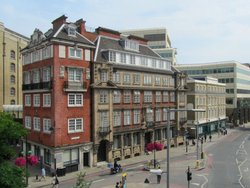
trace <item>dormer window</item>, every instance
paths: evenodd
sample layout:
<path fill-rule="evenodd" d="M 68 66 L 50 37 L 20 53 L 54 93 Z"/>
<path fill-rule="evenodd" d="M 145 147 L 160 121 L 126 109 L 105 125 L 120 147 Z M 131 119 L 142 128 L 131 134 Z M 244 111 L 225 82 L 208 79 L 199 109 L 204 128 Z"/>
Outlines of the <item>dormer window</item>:
<path fill-rule="evenodd" d="M 76 26 L 73 24 L 69 24 L 68 27 L 68 36 L 70 36 L 75 37 L 76 35 Z"/>
<path fill-rule="evenodd" d="M 135 41 L 126 39 L 123 41 L 122 42 L 123 46 L 126 50 L 130 50 L 137 51 L 138 53 L 139 49 L 139 43 Z"/>

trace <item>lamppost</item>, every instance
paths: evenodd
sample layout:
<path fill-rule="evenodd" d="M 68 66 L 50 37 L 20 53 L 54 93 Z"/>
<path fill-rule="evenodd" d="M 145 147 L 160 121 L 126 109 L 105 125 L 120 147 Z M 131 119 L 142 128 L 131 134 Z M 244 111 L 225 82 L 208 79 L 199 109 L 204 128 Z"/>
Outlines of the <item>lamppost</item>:
<path fill-rule="evenodd" d="M 27 144 L 28 137 L 27 139 L 28 135 L 26 133 L 25 140 L 25 147 L 26 151 L 25 149 L 26 157 L 25 156 L 26 160 L 26 187 L 28 187 L 28 142 Z"/>
<path fill-rule="evenodd" d="M 196 125 L 196 143 L 197 141 L 196 146 L 196 153 L 197 151 L 196 155 L 197 163 L 199 159 L 199 151 L 198 153 L 199 147 L 199 130 L 198 132 L 199 126 L 199 122 L 197 122 Z"/>
<path fill-rule="evenodd" d="M 170 113 L 173 112 L 184 111 L 201 112 L 205 112 L 205 110 L 203 109 L 193 109 L 192 106 L 193 106 L 192 104 L 188 104 L 188 108 L 186 109 L 173 109 L 167 108 L 167 169 L 166 171 L 167 175 L 166 182 L 167 180 L 166 185 L 167 186 L 165 187 L 170 188 L 170 176 L 169 178 L 170 173 L 169 168 L 170 170 L 170 162 L 169 164 L 170 158 L 169 152 L 170 148 Z"/>

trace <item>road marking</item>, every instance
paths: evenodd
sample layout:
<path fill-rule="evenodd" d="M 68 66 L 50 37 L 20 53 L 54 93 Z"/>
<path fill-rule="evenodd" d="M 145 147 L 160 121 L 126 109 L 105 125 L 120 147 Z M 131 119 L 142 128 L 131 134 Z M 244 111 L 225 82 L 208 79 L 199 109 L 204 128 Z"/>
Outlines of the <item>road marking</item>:
<path fill-rule="evenodd" d="M 125 169 L 128 170 L 136 169 L 136 168 L 144 166 L 145 165 L 139 165 L 134 167 L 128 168 Z"/>
<path fill-rule="evenodd" d="M 104 180 L 106 179 L 101 179 L 97 180 L 95 180 L 91 183 L 96 183 Z"/>
<path fill-rule="evenodd" d="M 203 188 L 208 181 L 207 177 L 206 176 L 201 174 L 197 174 L 197 176 L 202 176 L 205 180 L 205 181 L 201 186 L 201 188 Z"/>
<path fill-rule="evenodd" d="M 200 184 L 198 183 L 190 183 L 193 185 L 200 186 Z"/>

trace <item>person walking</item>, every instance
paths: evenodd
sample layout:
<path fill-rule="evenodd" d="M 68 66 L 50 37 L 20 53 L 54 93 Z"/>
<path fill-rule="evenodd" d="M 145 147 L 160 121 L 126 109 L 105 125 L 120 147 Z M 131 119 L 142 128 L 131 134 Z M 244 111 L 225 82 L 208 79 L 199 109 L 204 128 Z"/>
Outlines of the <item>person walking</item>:
<path fill-rule="evenodd" d="M 119 183 L 120 182 L 116 182 L 116 184 L 115 188 L 120 188 Z"/>
<path fill-rule="evenodd" d="M 42 167 L 41 172 L 41 177 L 39 181 L 41 181 L 43 178 L 46 182 L 46 172 L 44 167 Z"/>
<path fill-rule="evenodd" d="M 59 184 L 59 181 L 57 175 L 53 173 L 52 176 L 53 177 L 52 180 L 52 188 L 58 188 Z"/>
<path fill-rule="evenodd" d="M 212 139 L 212 135 L 209 136 L 210 141 L 210 143 Z"/>
<path fill-rule="evenodd" d="M 160 184 L 162 173 L 162 169 L 161 171 L 160 166 L 157 172 L 156 171 L 157 179 L 157 184 Z"/>

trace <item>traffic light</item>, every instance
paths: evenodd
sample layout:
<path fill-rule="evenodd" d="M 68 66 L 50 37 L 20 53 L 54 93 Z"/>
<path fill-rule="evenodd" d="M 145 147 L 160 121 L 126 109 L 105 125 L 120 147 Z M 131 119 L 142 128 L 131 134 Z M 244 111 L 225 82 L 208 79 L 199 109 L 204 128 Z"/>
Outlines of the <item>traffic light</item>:
<path fill-rule="evenodd" d="M 187 181 L 193 180 L 192 179 L 192 172 L 187 172 Z"/>

